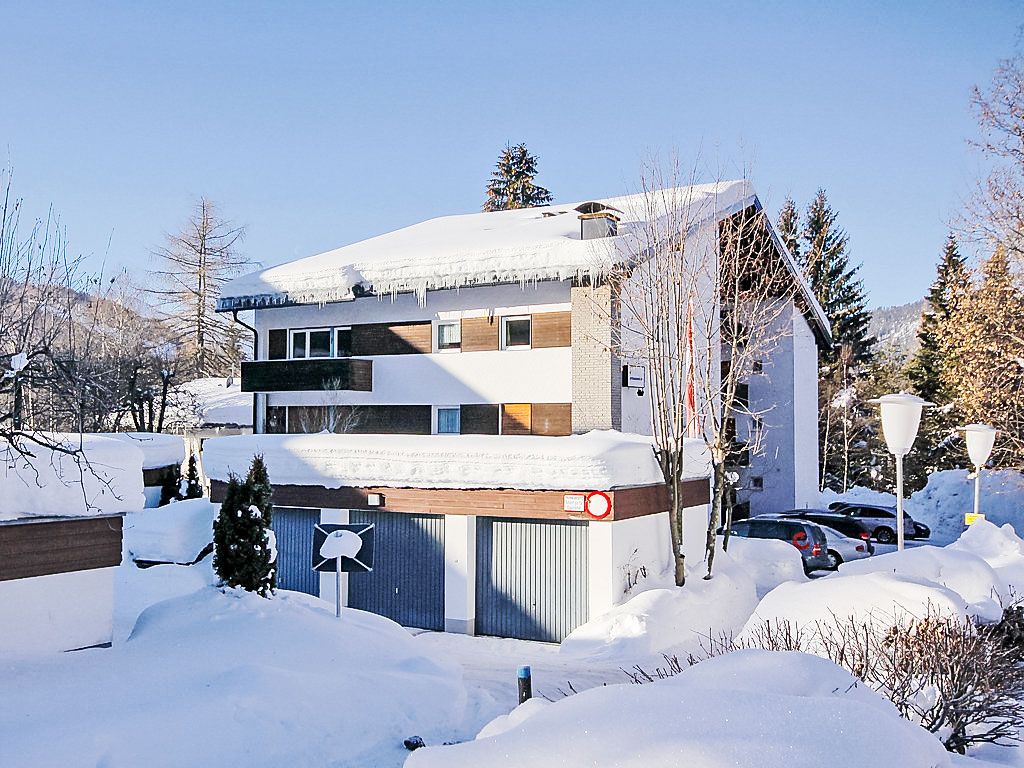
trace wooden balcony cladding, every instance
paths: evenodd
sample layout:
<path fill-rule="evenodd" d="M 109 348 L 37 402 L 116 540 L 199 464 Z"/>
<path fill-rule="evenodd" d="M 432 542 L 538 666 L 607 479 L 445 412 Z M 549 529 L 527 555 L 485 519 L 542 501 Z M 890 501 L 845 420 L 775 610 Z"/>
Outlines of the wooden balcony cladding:
<path fill-rule="evenodd" d="M 571 312 L 566 311 L 562 312 L 538 313 L 532 315 L 532 348 L 567 347 L 571 346 Z"/>
<path fill-rule="evenodd" d="M 426 354 L 432 352 L 432 325 L 430 321 L 406 323 L 381 323 L 352 325 L 352 354 L 357 356 L 415 354 Z"/>
<path fill-rule="evenodd" d="M 530 403 L 524 404 L 502 404 L 502 435 L 530 435 L 532 423 L 532 407 Z"/>
<path fill-rule="evenodd" d="M 320 509 L 368 509 L 404 513 L 468 515 L 494 517 L 588 520 L 594 524 L 627 519 L 665 512 L 670 508 L 668 492 L 664 484 L 605 490 L 612 502 L 612 509 L 607 517 L 596 520 L 583 511 L 576 512 L 564 510 L 566 494 L 586 494 L 588 490 L 438 489 L 375 487 L 353 487 L 327 488 L 319 486 L 273 485 L 273 501 L 275 505 Z M 687 496 L 689 487 L 694 486 L 690 496 L 696 496 L 701 490 L 707 496 L 708 480 L 684 481 L 683 492 Z M 211 484 L 211 501 L 223 501 L 227 483 L 215 480 Z M 370 507 L 367 502 L 368 493 L 380 494 L 383 498 L 383 506 Z"/>
<path fill-rule="evenodd" d="M 554 436 L 563 436 L 570 435 L 572 431 L 571 418 L 571 403 L 533 403 L 532 408 L 532 416 L 531 431 L 533 435 Z"/>
<path fill-rule="evenodd" d="M 463 352 L 484 351 L 494 351 L 499 349 L 500 343 L 500 323 L 498 317 L 478 317 L 476 318 L 463 318 L 461 322 L 461 348 Z"/>
<path fill-rule="evenodd" d="M 245 392 L 316 391 L 347 390 L 352 391 L 372 391 L 372 361 L 347 358 L 339 359 L 324 358 L 318 359 L 243 362 L 241 368 L 241 389 Z"/>
<path fill-rule="evenodd" d="M 38 522 L 17 522 L 0 525 L 0 581 L 118 566 L 121 561 L 122 520 L 120 516 Z"/>
<path fill-rule="evenodd" d="M 499 405 L 475 405 L 461 405 L 460 412 L 460 430 L 462 434 L 476 434 L 495 435 L 499 434 Z"/>

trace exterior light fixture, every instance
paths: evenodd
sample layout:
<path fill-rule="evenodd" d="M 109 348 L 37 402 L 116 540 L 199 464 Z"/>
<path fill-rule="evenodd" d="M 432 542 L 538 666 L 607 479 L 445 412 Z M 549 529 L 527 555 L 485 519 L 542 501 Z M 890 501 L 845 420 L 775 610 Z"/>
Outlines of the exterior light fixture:
<path fill-rule="evenodd" d="M 899 393 L 886 395 L 868 402 L 880 405 L 883 434 L 889 451 L 894 455 L 896 463 L 897 497 L 897 546 L 899 551 L 904 550 L 903 471 L 903 457 L 909 453 L 918 432 L 923 407 L 934 405 L 910 393 Z"/>
<path fill-rule="evenodd" d="M 986 464 L 993 448 L 997 430 L 992 426 L 980 424 L 971 424 L 957 429 L 965 433 L 967 448 L 970 459 L 976 469 L 974 503 L 974 519 L 978 519 L 980 503 L 980 475 L 982 467 Z"/>

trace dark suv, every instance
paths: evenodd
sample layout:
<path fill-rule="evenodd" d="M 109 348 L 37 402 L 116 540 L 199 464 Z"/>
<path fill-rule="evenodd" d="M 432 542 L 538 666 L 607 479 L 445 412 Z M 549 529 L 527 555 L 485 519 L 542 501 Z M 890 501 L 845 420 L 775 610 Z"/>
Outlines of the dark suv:
<path fill-rule="evenodd" d="M 826 535 L 819 526 L 811 522 L 777 518 L 751 518 L 746 520 L 734 521 L 730 534 L 746 538 L 778 539 L 789 542 L 799 550 L 803 559 L 804 570 L 808 573 L 813 570 L 828 569 L 830 565 L 827 549 Z"/>

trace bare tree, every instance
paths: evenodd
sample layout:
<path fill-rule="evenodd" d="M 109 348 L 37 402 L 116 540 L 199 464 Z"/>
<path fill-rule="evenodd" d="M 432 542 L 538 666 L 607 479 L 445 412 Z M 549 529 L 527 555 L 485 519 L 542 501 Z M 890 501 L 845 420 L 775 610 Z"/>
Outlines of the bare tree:
<path fill-rule="evenodd" d="M 163 268 L 155 273 L 162 285 L 152 291 L 160 300 L 175 343 L 181 346 L 187 364 L 185 373 L 194 377 L 227 375 L 236 370 L 243 354 L 241 333 L 231 322 L 216 314 L 215 307 L 220 288 L 249 263 L 236 250 L 244 235 L 244 228 L 219 217 L 212 201 L 201 198 L 180 234 L 167 236 L 167 245 L 154 252 L 163 264 Z"/>
<path fill-rule="evenodd" d="M 771 227 L 763 212 L 746 204 L 749 188 L 745 180 L 694 186 L 695 171 L 684 177 L 675 161 L 666 173 L 653 162 L 642 173 L 640 194 L 633 196 L 635 210 L 627 211 L 631 226 L 620 229 L 621 267 L 608 277 L 614 296 L 613 309 L 622 319 L 610 318 L 618 333 L 616 342 L 621 358 L 647 365 L 655 451 L 671 496 L 670 518 L 676 584 L 684 584 L 682 492 L 687 437 L 702 441 L 711 457 L 714 483 L 711 523 L 707 532 L 708 577 L 713 563 L 715 538 L 729 484 L 726 468 L 737 449 L 736 432 L 737 417 L 749 420 L 745 451 L 758 452 L 764 438 L 763 420 L 740 391 L 757 363 L 765 360 L 789 329 L 796 284 L 785 255 L 776 248 Z"/>

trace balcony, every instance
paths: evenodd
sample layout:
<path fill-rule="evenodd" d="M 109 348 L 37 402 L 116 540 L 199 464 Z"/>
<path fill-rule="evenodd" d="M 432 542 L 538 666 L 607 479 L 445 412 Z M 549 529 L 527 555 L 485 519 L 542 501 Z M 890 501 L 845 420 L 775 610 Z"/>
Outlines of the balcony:
<path fill-rule="evenodd" d="M 325 358 L 321 359 L 282 360 L 243 362 L 241 368 L 241 389 L 245 392 L 315 391 L 347 390 L 352 391 L 372 391 L 372 360 L 345 358 Z"/>

